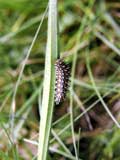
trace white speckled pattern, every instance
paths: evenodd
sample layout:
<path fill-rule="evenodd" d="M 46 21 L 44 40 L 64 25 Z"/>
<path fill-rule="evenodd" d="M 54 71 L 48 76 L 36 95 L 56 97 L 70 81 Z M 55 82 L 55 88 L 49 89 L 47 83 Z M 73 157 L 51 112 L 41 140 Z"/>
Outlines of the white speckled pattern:
<path fill-rule="evenodd" d="M 64 60 L 58 59 L 55 64 L 56 81 L 55 88 L 55 103 L 58 104 L 64 100 L 66 93 L 67 90 L 69 85 L 67 84 L 69 84 L 70 72 L 70 68 L 67 63 L 66 65 L 63 61 Z"/>

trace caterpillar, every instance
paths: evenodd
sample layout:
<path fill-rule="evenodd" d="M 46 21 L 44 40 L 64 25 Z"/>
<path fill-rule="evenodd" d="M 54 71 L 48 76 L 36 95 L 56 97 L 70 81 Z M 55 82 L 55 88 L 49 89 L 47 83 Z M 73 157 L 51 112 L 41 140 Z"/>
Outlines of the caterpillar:
<path fill-rule="evenodd" d="M 70 73 L 70 69 L 69 65 L 65 63 L 62 59 L 58 59 L 55 64 L 55 74 L 56 78 L 55 85 L 55 101 L 56 105 L 57 105 L 63 101 L 65 99 L 66 93 L 68 89 L 69 85 Z"/>

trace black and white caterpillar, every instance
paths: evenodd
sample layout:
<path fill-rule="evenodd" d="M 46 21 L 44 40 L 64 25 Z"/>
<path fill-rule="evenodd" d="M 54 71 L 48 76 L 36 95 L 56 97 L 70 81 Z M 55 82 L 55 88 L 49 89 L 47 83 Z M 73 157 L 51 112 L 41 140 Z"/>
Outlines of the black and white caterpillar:
<path fill-rule="evenodd" d="M 55 72 L 56 76 L 55 89 L 55 103 L 58 104 L 64 100 L 66 95 L 66 93 L 68 89 L 69 85 L 70 73 L 70 68 L 68 64 L 65 64 L 62 59 L 58 59 L 55 64 Z"/>

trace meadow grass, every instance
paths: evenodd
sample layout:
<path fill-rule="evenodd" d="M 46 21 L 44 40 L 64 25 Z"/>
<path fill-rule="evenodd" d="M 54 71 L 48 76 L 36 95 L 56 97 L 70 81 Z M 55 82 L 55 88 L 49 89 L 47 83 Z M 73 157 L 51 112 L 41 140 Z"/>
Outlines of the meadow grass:
<path fill-rule="evenodd" d="M 87 159 L 92 160 L 96 159 L 104 160 L 108 159 L 113 160 L 119 160 L 120 155 L 119 151 L 120 147 L 120 106 L 120 83 L 119 85 L 120 77 L 120 42 L 120 25 L 119 14 L 120 5 L 119 1 L 87 0 L 82 1 L 78 0 L 61 1 L 53 0 L 48 1 L 38 0 L 15 0 L 9 1 L 0 0 L 0 58 L 0 105 L 0 142 L 0 159 L 5 160 L 19 160 L 26 159 L 24 160 L 36 159 L 40 160 L 59 159 L 85 160 Z M 65 100 L 58 106 L 54 105 L 55 70 L 54 65 L 57 58 L 63 57 L 65 62 L 70 64 L 71 70 L 70 87 Z"/>

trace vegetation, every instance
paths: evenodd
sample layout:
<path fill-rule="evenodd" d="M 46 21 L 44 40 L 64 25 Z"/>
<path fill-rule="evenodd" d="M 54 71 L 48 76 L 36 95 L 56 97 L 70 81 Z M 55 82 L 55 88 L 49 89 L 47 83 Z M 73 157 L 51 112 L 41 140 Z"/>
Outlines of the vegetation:
<path fill-rule="evenodd" d="M 119 67 L 120 59 L 120 16 L 119 12 L 120 8 L 120 3 L 116 0 L 107 1 L 101 0 L 74 0 L 58 1 L 58 9 L 53 7 L 54 11 L 58 11 L 58 16 L 54 14 L 50 15 L 48 7 L 48 1 L 42 0 L 0 0 L 0 58 L 0 124 L 0 159 L 5 160 L 35 160 L 38 156 L 38 147 L 40 150 L 41 140 L 41 133 L 47 145 L 43 146 L 44 152 L 43 153 L 46 159 L 58 160 L 69 159 L 76 160 L 80 159 L 85 160 L 120 160 L 120 101 L 120 65 Z M 60 56 L 65 62 L 70 64 L 71 68 L 71 80 L 70 87 L 64 102 L 57 106 L 53 105 L 54 95 L 54 62 Z M 49 121 L 47 132 L 42 130 L 41 123 L 47 125 Z M 44 116 L 43 113 L 49 113 L 49 119 L 42 121 Z M 48 92 L 44 92 L 44 81 L 48 86 Z M 57 20 L 58 18 L 59 34 L 57 34 Z M 50 73 L 49 79 L 44 78 L 44 74 L 48 75 Z M 49 111 L 45 106 L 45 100 L 48 103 Z M 49 25 L 50 17 L 53 25 Z M 48 47 L 46 53 L 46 46 Z M 41 107 L 43 111 L 41 113 Z"/>

